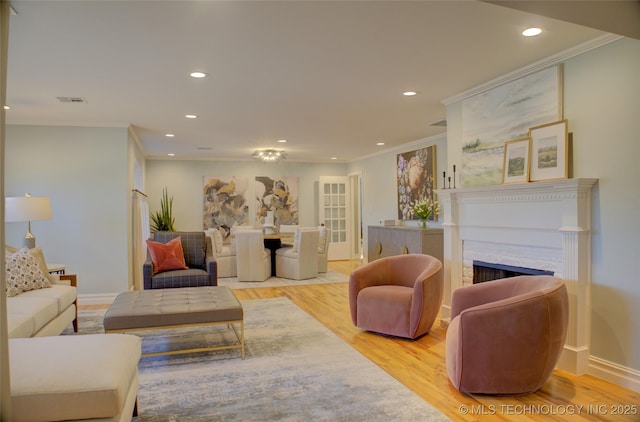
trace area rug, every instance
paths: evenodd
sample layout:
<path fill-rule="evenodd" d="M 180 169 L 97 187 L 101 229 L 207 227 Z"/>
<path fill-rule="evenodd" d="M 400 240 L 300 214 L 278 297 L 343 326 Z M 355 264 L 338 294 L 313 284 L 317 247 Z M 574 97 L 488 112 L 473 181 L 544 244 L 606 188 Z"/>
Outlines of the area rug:
<path fill-rule="evenodd" d="M 232 289 L 258 288 L 261 287 L 277 287 L 316 284 L 326 284 L 346 282 L 348 281 L 348 276 L 334 271 L 329 271 L 326 273 L 322 273 L 318 274 L 318 277 L 304 280 L 295 280 L 275 277 L 271 277 L 263 282 L 239 282 L 236 277 L 224 278 L 218 278 L 218 285 L 226 286 Z"/>
<path fill-rule="evenodd" d="M 241 359 L 239 350 L 233 350 L 142 358 L 139 365 L 140 383 L 138 400 L 139 416 L 132 420 L 138 422 L 180 421 L 446 421 L 446 417 L 307 314 L 286 298 L 242 301 L 245 314 L 246 360 Z M 143 352 L 189 345 L 232 343 L 235 339 L 232 332 L 223 327 L 197 328 L 143 333 Z M 104 311 L 80 311 L 80 333 L 99 332 Z"/>

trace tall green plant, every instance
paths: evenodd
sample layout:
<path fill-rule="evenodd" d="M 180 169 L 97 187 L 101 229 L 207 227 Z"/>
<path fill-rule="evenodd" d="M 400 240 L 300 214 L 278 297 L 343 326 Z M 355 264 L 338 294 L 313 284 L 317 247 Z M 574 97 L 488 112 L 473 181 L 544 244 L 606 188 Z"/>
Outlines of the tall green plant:
<path fill-rule="evenodd" d="M 173 201 L 173 197 L 168 196 L 167 188 L 163 188 L 163 194 L 160 203 L 160 210 L 150 214 L 151 223 L 150 228 L 151 232 L 162 231 L 176 231 L 174 226 L 175 220 L 172 213 Z"/>

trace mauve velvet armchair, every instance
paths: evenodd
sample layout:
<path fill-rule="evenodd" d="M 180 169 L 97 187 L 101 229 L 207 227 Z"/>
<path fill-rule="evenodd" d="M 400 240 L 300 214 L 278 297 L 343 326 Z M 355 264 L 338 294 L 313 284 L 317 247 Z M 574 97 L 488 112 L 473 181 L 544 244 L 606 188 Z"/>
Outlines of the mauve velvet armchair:
<path fill-rule="evenodd" d="M 532 393 L 542 387 L 552 373 L 564 346 L 568 321 L 568 296 L 563 280 L 550 276 L 519 276 L 457 288 L 452 294 L 451 321 L 446 333 L 446 367 L 450 381 L 460 392 L 482 394 L 507 395 Z"/>
<path fill-rule="evenodd" d="M 428 333 L 439 312 L 443 296 L 443 274 L 441 261 L 434 257 L 422 254 L 408 254 L 382 258 L 371 262 L 353 271 L 350 276 L 349 285 L 349 297 L 351 317 L 354 325 L 364 330 L 395 336 L 414 339 Z"/>

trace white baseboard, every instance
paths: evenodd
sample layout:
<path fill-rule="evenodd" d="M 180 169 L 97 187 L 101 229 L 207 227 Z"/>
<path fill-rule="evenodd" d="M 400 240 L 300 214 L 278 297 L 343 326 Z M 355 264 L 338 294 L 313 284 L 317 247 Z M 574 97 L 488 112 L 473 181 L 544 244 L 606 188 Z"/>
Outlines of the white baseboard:
<path fill-rule="evenodd" d="M 110 293 L 106 294 L 78 294 L 78 303 L 80 306 L 85 305 L 110 305 L 115 299 L 118 293 Z"/>
<path fill-rule="evenodd" d="M 589 359 L 589 374 L 601 378 L 628 389 L 638 392 L 640 392 L 640 371 L 611 362 L 606 360 L 591 356 Z"/>

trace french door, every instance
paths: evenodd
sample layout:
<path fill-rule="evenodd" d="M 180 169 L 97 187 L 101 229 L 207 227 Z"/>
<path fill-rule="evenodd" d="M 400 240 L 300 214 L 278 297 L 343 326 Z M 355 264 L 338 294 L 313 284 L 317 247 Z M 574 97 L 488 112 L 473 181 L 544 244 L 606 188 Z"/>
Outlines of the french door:
<path fill-rule="evenodd" d="M 328 257 L 329 260 L 346 260 L 351 259 L 351 246 L 352 240 L 350 216 L 350 199 L 349 178 L 345 176 L 321 176 L 319 179 L 319 221 L 331 230 Z"/>

